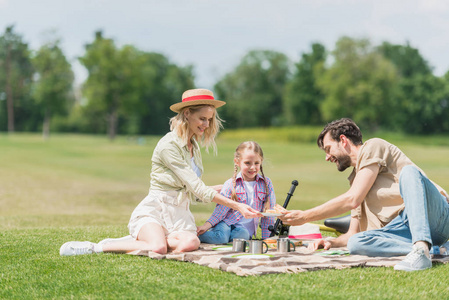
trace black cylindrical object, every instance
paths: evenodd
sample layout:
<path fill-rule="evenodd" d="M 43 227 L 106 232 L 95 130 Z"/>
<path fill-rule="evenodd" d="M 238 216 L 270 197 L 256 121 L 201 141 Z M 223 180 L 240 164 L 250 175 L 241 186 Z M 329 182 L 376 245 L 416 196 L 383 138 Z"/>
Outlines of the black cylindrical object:
<path fill-rule="evenodd" d="M 271 231 L 270 237 L 280 234 L 282 232 L 280 232 L 282 228 L 283 224 L 281 220 L 279 219 L 277 219 L 275 225 L 270 225 L 267 229 Z M 291 187 L 284 202 L 283 207 L 286 208 L 287 208 L 289 202 L 291 197 L 292 197 L 295 190 L 298 184 L 298 181 L 293 179 Z"/>

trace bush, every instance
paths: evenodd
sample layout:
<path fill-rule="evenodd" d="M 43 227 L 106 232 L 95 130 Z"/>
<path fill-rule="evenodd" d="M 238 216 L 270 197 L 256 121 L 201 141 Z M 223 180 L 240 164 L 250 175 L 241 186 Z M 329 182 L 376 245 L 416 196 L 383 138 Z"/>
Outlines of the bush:
<path fill-rule="evenodd" d="M 315 143 L 318 136 L 322 129 L 322 127 L 314 126 L 295 126 L 293 127 L 279 127 L 261 128 L 239 129 L 225 129 L 220 135 L 221 139 L 235 140 L 244 141 L 249 139 L 256 141 L 274 141 L 283 142 L 306 143 Z"/>

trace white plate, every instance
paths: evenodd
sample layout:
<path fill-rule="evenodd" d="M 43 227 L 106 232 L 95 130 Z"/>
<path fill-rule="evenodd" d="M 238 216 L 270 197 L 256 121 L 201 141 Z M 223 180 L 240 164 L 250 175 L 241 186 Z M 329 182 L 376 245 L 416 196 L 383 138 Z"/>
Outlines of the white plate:
<path fill-rule="evenodd" d="M 318 252 L 314 253 L 314 255 L 327 256 L 345 255 L 349 255 L 349 251 L 347 250 L 324 250 L 326 251 Z"/>
<path fill-rule="evenodd" d="M 261 214 L 266 217 L 276 217 L 284 215 L 281 213 L 264 213 L 262 212 Z"/>
<path fill-rule="evenodd" d="M 220 246 L 212 248 L 212 250 L 219 251 L 232 251 L 232 246 Z"/>
<path fill-rule="evenodd" d="M 233 254 L 223 256 L 225 257 L 236 258 L 240 258 L 257 259 L 262 259 L 272 257 L 274 256 L 270 254 L 253 254 L 247 253 L 245 254 Z"/>

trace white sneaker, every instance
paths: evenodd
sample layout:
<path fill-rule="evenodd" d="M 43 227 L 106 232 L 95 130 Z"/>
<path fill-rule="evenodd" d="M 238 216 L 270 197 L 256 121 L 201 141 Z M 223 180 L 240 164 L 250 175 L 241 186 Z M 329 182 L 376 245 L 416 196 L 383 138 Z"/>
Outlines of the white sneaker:
<path fill-rule="evenodd" d="M 94 248 L 95 244 L 87 241 L 81 242 L 74 241 L 70 242 L 67 242 L 61 246 L 60 251 L 60 255 L 63 256 L 68 256 L 79 255 L 90 254 L 95 253 Z"/>
<path fill-rule="evenodd" d="M 412 251 L 408 254 L 404 260 L 394 266 L 394 270 L 409 271 L 416 271 L 428 269 L 432 267 L 432 262 L 430 256 L 426 255 L 424 248 L 418 247 L 414 244 Z"/>

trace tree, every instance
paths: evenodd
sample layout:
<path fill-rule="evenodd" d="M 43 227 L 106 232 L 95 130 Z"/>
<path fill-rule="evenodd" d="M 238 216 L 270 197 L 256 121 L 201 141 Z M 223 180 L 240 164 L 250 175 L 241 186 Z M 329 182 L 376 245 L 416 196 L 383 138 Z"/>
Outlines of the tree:
<path fill-rule="evenodd" d="M 70 65 L 59 46 L 59 41 L 57 40 L 43 45 L 38 51 L 32 61 L 36 72 L 37 79 L 34 83 L 33 95 L 35 100 L 42 110 L 44 118 L 43 125 L 43 137 L 48 139 L 50 130 L 50 119 L 53 114 L 62 114 L 66 113 L 71 99 L 73 99 L 72 91 L 72 87 L 74 76 Z"/>
<path fill-rule="evenodd" d="M 291 81 L 287 84 L 286 88 L 284 108 L 286 117 L 289 124 L 322 124 L 322 119 L 320 109 L 320 104 L 324 98 L 324 94 L 317 84 L 317 79 L 324 71 L 324 64 L 326 60 L 326 51 L 324 46 L 315 42 L 312 46 L 312 53 L 303 53 L 301 60 L 296 66 L 296 71 Z"/>
<path fill-rule="evenodd" d="M 80 62 L 88 69 L 88 78 L 84 86 L 84 94 L 88 100 L 87 109 L 97 113 L 105 118 L 107 122 L 107 129 L 109 138 L 113 140 L 117 133 L 118 122 L 120 114 L 126 114 L 129 109 L 139 101 L 139 81 L 138 79 L 140 63 L 139 58 L 139 51 L 131 46 L 125 46 L 121 49 L 117 48 L 113 40 L 103 38 L 102 32 L 96 32 L 95 40 L 90 44 L 86 46 L 86 52 L 84 56 L 80 58 Z"/>
<path fill-rule="evenodd" d="M 31 83 L 32 71 L 32 67 L 30 59 L 30 53 L 27 44 L 22 41 L 22 37 L 14 32 L 14 26 L 8 26 L 0 40 L 0 94 L 1 98 L 6 98 L 7 126 L 8 132 L 14 132 L 16 128 L 15 123 L 15 108 L 23 104 L 26 108 L 26 103 Z"/>
<path fill-rule="evenodd" d="M 377 49 L 383 56 L 392 62 L 396 66 L 402 77 L 408 78 L 412 77 L 416 75 L 428 75 L 432 73 L 427 61 L 423 58 L 419 52 L 419 50 L 412 47 L 408 43 L 405 45 L 397 45 L 391 44 L 387 42 L 383 42 Z"/>
<path fill-rule="evenodd" d="M 410 133 L 423 134 L 448 131 L 448 118 L 449 114 L 448 107 L 449 91 L 447 90 L 444 78 L 440 78 L 436 77 L 432 74 L 431 69 L 426 60 L 422 57 L 417 49 L 411 47 L 408 43 L 405 45 L 395 45 L 385 42 L 376 49 L 397 67 L 400 75 L 400 79 L 398 83 L 398 88 L 396 116 L 396 127 L 401 130 Z"/>
<path fill-rule="evenodd" d="M 381 126 L 389 127 L 394 121 L 394 113 L 397 106 L 396 96 L 399 77 L 396 67 L 382 56 L 371 48 L 370 43 L 367 39 L 354 40 L 348 37 L 343 37 L 336 42 L 336 49 L 332 52 L 334 59 L 334 64 L 318 79 L 319 87 L 325 92 L 325 98 L 321 105 L 321 110 L 325 121 L 346 117 L 352 118 L 357 122 L 373 130 Z"/>
<path fill-rule="evenodd" d="M 251 51 L 243 57 L 240 63 L 234 71 L 224 76 L 215 86 L 215 90 L 217 97 L 226 101 L 227 105 L 220 110 L 220 114 L 226 121 L 227 126 L 235 128 L 240 127 L 262 126 L 264 127 L 281 124 L 283 120 L 282 110 L 283 102 L 284 86 L 289 79 L 291 72 L 291 61 L 283 54 L 278 52 L 264 50 L 266 51 Z"/>
<path fill-rule="evenodd" d="M 138 125 L 138 132 L 145 134 L 162 134 L 169 130 L 168 117 L 174 113 L 169 110 L 170 105 L 180 101 L 182 93 L 188 89 L 194 88 L 194 78 L 191 66 L 181 67 L 171 63 L 163 54 L 156 53 L 141 52 L 140 77 L 140 108 L 136 110 L 134 116 Z"/>
<path fill-rule="evenodd" d="M 401 113 L 397 119 L 398 124 L 400 129 L 405 132 L 415 134 L 427 134 L 449 132 L 449 85 L 445 78 L 439 78 L 429 74 L 427 75 L 417 75 L 410 78 L 403 78 L 400 82 L 400 92 L 398 97 Z"/>

